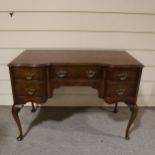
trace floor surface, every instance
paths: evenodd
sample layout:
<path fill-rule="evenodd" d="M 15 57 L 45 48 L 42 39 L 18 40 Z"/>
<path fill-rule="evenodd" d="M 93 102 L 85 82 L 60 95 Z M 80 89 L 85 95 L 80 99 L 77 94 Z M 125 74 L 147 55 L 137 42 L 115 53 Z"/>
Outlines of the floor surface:
<path fill-rule="evenodd" d="M 11 112 L 11 107 L 7 106 L 0 106 L 0 155 L 155 155 L 155 108 L 140 108 L 139 114 L 133 127 L 132 127 L 130 135 L 131 139 L 127 140 L 124 139 L 125 131 L 130 114 L 128 108 L 118 108 L 119 112 L 116 114 L 112 112 L 113 108 L 72 108 L 74 107 L 66 108 L 38 108 L 35 113 L 30 112 L 30 107 L 25 107 L 21 110 L 20 115 L 21 120 L 24 134 L 25 135 L 24 140 L 20 142 L 16 140 L 18 133 L 17 127 L 12 117 Z"/>

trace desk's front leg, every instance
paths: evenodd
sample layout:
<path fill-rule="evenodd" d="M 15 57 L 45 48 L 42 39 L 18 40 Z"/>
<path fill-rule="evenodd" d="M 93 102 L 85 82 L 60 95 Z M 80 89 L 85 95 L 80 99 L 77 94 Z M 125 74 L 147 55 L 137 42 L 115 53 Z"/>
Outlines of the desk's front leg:
<path fill-rule="evenodd" d="M 136 104 L 132 106 L 131 114 L 127 127 L 125 137 L 128 141 L 130 139 L 129 135 L 129 131 L 131 126 L 135 120 L 138 113 L 138 106 Z"/>
<path fill-rule="evenodd" d="M 18 127 L 20 135 L 19 133 L 19 136 L 17 138 L 18 141 L 20 141 L 24 138 L 23 137 L 22 129 L 20 121 L 18 114 L 21 109 L 23 106 L 24 105 L 15 105 L 15 103 L 12 107 L 12 114 L 15 121 Z"/>

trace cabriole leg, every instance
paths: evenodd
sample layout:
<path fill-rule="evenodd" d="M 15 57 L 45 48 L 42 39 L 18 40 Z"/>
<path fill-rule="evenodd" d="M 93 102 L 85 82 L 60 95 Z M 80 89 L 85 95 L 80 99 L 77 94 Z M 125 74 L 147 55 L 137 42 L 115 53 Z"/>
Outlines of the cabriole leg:
<path fill-rule="evenodd" d="M 21 109 L 23 106 L 24 105 L 13 105 L 12 108 L 12 114 L 15 121 L 18 127 L 19 131 L 19 136 L 17 138 L 18 141 L 20 141 L 24 138 L 23 137 L 22 129 L 20 121 L 18 114 Z"/>
<path fill-rule="evenodd" d="M 128 141 L 130 139 L 129 135 L 129 131 L 131 126 L 135 120 L 138 113 L 138 106 L 136 104 L 132 106 L 131 116 L 130 117 L 127 127 L 125 137 Z"/>

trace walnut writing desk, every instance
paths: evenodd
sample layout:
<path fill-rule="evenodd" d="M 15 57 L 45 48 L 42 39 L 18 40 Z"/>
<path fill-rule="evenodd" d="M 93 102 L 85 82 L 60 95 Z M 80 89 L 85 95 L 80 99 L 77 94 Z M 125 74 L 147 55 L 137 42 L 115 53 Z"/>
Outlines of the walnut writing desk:
<path fill-rule="evenodd" d="M 124 51 L 108 51 L 78 50 L 36 50 L 29 50 L 25 51 L 12 61 L 9 65 L 12 87 L 14 103 L 12 107 L 12 113 L 15 121 L 19 129 L 20 134 L 17 140 L 22 140 L 23 136 L 22 129 L 18 113 L 23 105 L 27 102 L 32 102 L 32 111 L 35 111 L 33 103 L 45 103 L 48 98 L 52 97 L 53 92 L 54 88 L 57 88 L 61 86 L 90 86 L 98 90 L 98 96 L 103 99 L 109 104 L 115 104 L 114 112 L 117 112 L 117 104 L 121 101 L 125 103 L 130 107 L 131 115 L 126 129 L 125 138 L 129 140 L 129 131 L 130 127 L 134 121 L 138 112 L 138 107 L 136 104 L 137 97 L 143 65 L 134 58 Z"/>

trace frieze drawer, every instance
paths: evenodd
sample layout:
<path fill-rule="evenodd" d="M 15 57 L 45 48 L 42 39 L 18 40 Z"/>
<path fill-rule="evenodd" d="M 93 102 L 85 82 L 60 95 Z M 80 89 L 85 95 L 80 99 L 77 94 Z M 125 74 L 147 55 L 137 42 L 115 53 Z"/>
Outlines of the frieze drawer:
<path fill-rule="evenodd" d="M 100 78 L 101 74 L 101 70 L 100 67 L 92 66 L 54 66 L 54 68 L 53 66 L 51 70 L 52 74 L 51 72 L 53 78 L 66 79 L 66 78 L 75 79 L 91 79 Z"/>

